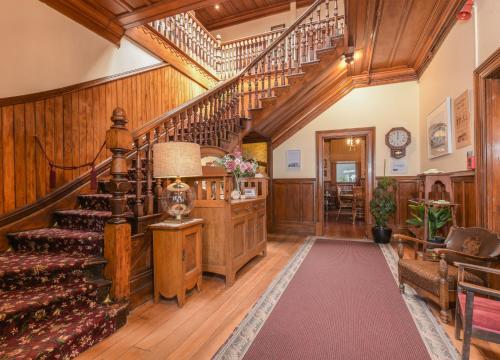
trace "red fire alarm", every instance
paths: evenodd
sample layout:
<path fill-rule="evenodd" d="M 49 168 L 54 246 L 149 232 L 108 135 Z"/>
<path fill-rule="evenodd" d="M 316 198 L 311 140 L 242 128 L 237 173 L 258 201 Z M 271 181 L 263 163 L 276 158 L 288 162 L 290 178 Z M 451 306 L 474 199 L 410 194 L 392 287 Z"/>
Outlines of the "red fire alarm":
<path fill-rule="evenodd" d="M 476 168 L 475 157 L 473 154 L 473 151 L 468 151 L 467 154 L 467 169 L 469 170 L 473 170 Z"/>
<path fill-rule="evenodd" d="M 474 0 L 467 0 L 465 4 L 458 14 L 457 17 L 458 20 L 468 20 L 471 18 L 472 14 L 472 9 L 474 2 Z"/>

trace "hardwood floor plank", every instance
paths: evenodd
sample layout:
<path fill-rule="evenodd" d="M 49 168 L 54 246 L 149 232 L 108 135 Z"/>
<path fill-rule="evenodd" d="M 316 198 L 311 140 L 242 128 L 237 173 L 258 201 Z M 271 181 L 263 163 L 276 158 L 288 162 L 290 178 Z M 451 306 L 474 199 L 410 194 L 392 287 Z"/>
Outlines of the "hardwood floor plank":
<path fill-rule="evenodd" d="M 145 303 L 130 313 L 127 325 L 109 338 L 82 354 L 78 359 L 122 360 L 135 359 L 147 360 L 166 359 L 198 359 L 203 360 L 210 359 L 228 338 L 276 276 L 283 268 L 304 241 L 305 236 L 277 234 L 269 234 L 268 256 L 255 258 L 239 272 L 235 284 L 231 287 L 226 289 L 221 278 L 214 276 L 204 276 L 202 293 L 192 292 L 183 308 L 178 308 L 174 300 L 161 300 L 159 304 Z M 474 339 L 470 360 L 496 359 L 500 354 L 500 346 Z M 452 339 L 453 326 L 448 324 L 445 328 Z M 456 342 L 457 347 L 461 349 L 461 342 Z M 438 316 L 438 310 L 434 315 Z"/>

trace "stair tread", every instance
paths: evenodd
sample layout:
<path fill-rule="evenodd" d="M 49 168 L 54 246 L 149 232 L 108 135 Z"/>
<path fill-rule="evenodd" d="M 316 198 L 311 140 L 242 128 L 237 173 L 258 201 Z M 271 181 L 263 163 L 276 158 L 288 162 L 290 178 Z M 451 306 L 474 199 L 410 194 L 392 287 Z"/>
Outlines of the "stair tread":
<path fill-rule="evenodd" d="M 42 272 L 52 272 L 64 270 L 83 269 L 86 263 L 87 257 L 72 255 L 64 253 L 47 253 L 25 252 L 7 252 L 0 255 L 0 278 L 12 275 L 32 274 L 36 275 Z"/>
<path fill-rule="evenodd" d="M 117 325 L 117 315 L 126 309 L 126 304 L 101 305 L 97 304 L 91 307 L 83 306 L 75 307 L 62 316 L 56 317 L 44 322 L 33 328 L 27 329 L 28 334 L 13 334 L 0 343 L 0 358 L 17 359 L 54 358 L 67 358 L 70 353 L 74 357 L 116 331 Z"/>
<path fill-rule="evenodd" d="M 98 232 L 89 231 L 83 230 L 78 230 L 62 228 L 53 227 L 51 228 L 44 228 L 29 230 L 13 233 L 8 234 L 9 237 L 24 238 L 29 238 L 33 240 L 43 238 L 64 239 L 69 238 L 91 240 L 103 240 L 103 234 Z"/>
<path fill-rule="evenodd" d="M 61 210 L 55 211 L 55 214 L 66 215 L 78 216 L 87 217 L 110 217 L 111 215 L 111 211 L 98 210 L 84 209 L 71 209 L 67 210 Z"/>
<path fill-rule="evenodd" d="M 79 295 L 87 294 L 93 291 L 100 285 L 104 285 L 104 283 L 92 282 L 85 281 L 84 279 L 78 279 L 69 283 L 60 284 L 31 286 L 26 288 L 0 292 L 0 312 L 3 316 L 0 317 L 0 325 L 5 317 L 29 311 L 33 311 L 48 306 L 53 303 L 62 301 L 66 299 L 75 298 Z"/>

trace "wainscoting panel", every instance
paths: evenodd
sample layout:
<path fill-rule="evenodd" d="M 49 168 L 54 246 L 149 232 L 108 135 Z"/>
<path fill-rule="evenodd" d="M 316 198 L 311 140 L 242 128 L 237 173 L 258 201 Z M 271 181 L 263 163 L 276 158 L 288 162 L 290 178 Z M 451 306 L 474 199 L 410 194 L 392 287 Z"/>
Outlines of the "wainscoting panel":
<path fill-rule="evenodd" d="M 468 227 L 477 226 L 476 217 L 476 202 L 475 179 L 474 172 L 465 172 L 463 173 L 457 173 L 452 176 L 452 183 L 455 202 L 459 204 L 457 211 L 457 223 L 459 226 Z"/>
<path fill-rule="evenodd" d="M 202 93 L 205 89 L 169 65 L 160 65 L 120 76 L 102 79 L 51 91 L 12 98 L 0 99 L 0 216 L 32 203 L 50 193 L 50 166 L 44 156 L 43 150 L 56 165 L 73 166 L 91 162 L 104 142 L 106 132 L 111 125 L 110 117 L 115 107 L 122 107 L 126 112 L 129 120 L 128 127 L 131 131 L 145 123 Z M 90 166 L 74 170 L 65 170 L 57 169 L 55 174 L 56 188 L 61 186 L 90 171 Z M 110 156 L 110 152 L 102 151 L 97 159 L 97 164 L 103 161 Z M 35 135 L 41 144 L 42 149 L 36 144 Z"/>
<path fill-rule="evenodd" d="M 282 232 L 286 233 L 295 232 L 314 234 L 316 225 L 316 179 L 273 179 L 272 201 L 273 205 L 272 218 L 272 230 L 276 232 Z"/>

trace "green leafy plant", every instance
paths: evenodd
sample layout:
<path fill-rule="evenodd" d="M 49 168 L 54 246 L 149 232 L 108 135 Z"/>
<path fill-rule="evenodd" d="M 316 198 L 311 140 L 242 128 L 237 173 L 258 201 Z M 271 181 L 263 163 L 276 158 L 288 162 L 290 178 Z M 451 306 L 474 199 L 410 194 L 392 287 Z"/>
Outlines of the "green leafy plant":
<path fill-rule="evenodd" d="M 395 214 L 396 210 L 395 191 L 396 187 L 396 183 L 395 179 L 387 177 L 383 177 L 377 182 L 377 186 L 374 191 L 373 197 L 370 203 L 371 214 L 372 214 L 375 220 L 377 226 L 382 227 L 386 227 L 388 219 Z"/>
<path fill-rule="evenodd" d="M 434 239 L 440 229 L 441 229 L 452 220 L 451 211 L 449 207 L 429 207 L 428 213 L 429 233 L 429 239 Z M 424 204 L 418 204 L 414 205 L 408 205 L 412 211 L 411 218 L 407 220 L 407 223 L 418 228 L 424 226 L 425 207 Z"/>

